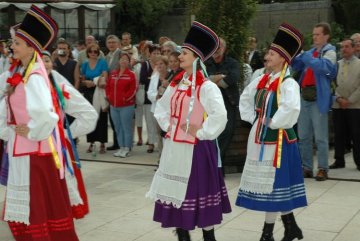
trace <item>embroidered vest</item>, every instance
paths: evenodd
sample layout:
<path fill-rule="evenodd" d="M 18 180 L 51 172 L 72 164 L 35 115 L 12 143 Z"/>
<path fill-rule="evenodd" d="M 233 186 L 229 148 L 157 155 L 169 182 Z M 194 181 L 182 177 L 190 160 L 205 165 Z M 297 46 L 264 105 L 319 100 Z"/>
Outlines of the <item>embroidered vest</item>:
<path fill-rule="evenodd" d="M 271 119 L 278 109 L 276 90 L 278 85 L 278 79 L 272 82 L 269 87 L 265 87 L 267 81 L 268 75 L 265 75 L 258 85 L 257 91 L 255 95 L 255 110 L 257 113 L 257 119 L 259 119 L 256 129 L 255 142 L 260 144 L 263 139 L 265 144 L 276 144 L 278 136 L 278 129 L 272 129 L 268 127 L 266 132 L 265 139 L 264 137 L 265 131 L 265 127 L 261 121 L 264 116 L 268 108 L 271 108 L 270 117 Z M 284 128 L 284 132 L 283 132 L 287 142 L 290 143 L 296 142 L 297 137 L 293 128 L 285 129 Z M 271 106 L 268 102 L 271 93 L 273 93 L 273 98 Z M 286 76 L 283 81 L 286 81 Z"/>
<path fill-rule="evenodd" d="M 171 98 L 170 109 L 171 113 L 170 122 L 172 127 L 176 122 L 176 127 L 174 131 L 173 142 L 182 142 L 192 144 L 196 144 L 198 140 L 191 135 L 183 131 L 181 127 L 182 125 L 186 125 L 186 120 L 188 115 L 190 99 L 191 99 L 191 86 L 190 84 L 187 90 L 182 90 L 178 88 L 178 85 L 170 85 L 170 88 L 174 88 L 173 93 Z M 204 121 L 204 115 L 205 111 L 199 99 L 199 94 L 201 87 L 205 80 L 204 77 L 197 74 L 196 86 L 195 91 L 195 99 L 194 103 L 193 110 L 190 117 L 190 123 L 197 126 L 201 126 Z M 171 133 L 167 133 L 167 137 L 169 137 Z"/>
<path fill-rule="evenodd" d="M 13 125 L 22 124 L 26 124 L 30 121 L 30 117 L 27 112 L 26 106 L 26 100 L 25 96 L 26 96 L 24 83 L 21 81 L 17 86 L 13 94 L 8 97 L 9 106 L 8 111 L 8 124 L 15 124 Z M 47 139 L 40 141 L 29 140 L 29 139 L 16 134 L 14 144 L 14 151 L 13 156 L 20 156 L 34 154 L 40 155 L 51 154 L 51 150 L 49 146 L 49 141 Z M 54 137 L 52 142 L 55 143 Z"/>

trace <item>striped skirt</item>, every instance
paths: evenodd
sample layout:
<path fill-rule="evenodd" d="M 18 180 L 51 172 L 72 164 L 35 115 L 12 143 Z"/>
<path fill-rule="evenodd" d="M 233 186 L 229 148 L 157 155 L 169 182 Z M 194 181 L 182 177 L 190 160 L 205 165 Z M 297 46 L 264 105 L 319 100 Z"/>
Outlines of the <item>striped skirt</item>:
<path fill-rule="evenodd" d="M 255 193 L 239 190 L 236 205 L 242 207 L 253 210 L 272 212 L 279 212 L 290 211 L 296 208 L 303 207 L 307 205 L 304 181 L 302 171 L 300 154 L 299 152 L 297 143 L 287 143 L 284 139 L 282 152 L 281 167 L 276 169 L 273 191 L 268 194 L 263 194 Z"/>
<path fill-rule="evenodd" d="M 217 153 L 216 144 L 212 141 L 199 141 L 194 147 L 193 159 L 190 177 L 189 178 L 188 186 L 184 202 L 180 208 L 176 208 L 171 205 L 164 204 L 159 201 L 155 202 L 154 221 L 161 223 L 162 227 L 176 227 L 188 230 L 192 230 L 196 227 L 202 228 L 222 223 L 222 213 L 231 213 L 231 208 L 227 192 L 220 168 L 218 168 Z"/>

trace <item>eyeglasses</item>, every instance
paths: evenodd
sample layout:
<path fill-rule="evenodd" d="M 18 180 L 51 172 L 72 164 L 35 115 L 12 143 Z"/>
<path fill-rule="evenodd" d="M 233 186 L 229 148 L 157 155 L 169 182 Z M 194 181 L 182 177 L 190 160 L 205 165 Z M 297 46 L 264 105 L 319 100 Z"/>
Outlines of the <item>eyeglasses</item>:
<path fill-rule="evenodd" d="M 89 50 L 88 53 L 90 54 L 94 54 L 92 53 L 97 54 L 100 52 L 97 50 Z"/>

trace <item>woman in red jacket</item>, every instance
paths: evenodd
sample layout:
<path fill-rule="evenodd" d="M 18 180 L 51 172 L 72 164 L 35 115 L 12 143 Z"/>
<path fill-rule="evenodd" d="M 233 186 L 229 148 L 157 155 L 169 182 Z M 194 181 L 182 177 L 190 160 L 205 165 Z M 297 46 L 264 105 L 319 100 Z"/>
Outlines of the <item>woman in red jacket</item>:
<path fill-rule="evenodd" d="M 117 138 L 120 148 L 114 155 L 115 156 L 124 158 L 129 156 L 133 141 L 133 133 L 132 120 L 134 115 L 135 101 L 135 97 L 137 85 L 135 74 L 129 69 L 130 65 L 130 56 L 126 53 L 121 53 L 119 61 L 119 68 L 111 72 L 109 76 L 106 88 L 106 92 L 110 105 L 111 117 L 113 121 L 117 135 Z"/>

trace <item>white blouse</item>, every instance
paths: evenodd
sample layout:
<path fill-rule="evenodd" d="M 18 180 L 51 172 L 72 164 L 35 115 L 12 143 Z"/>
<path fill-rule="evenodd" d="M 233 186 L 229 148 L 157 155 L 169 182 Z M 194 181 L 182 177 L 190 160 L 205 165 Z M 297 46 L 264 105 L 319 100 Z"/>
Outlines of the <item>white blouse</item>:
<path fill-rule="evenodd" d="M 201 128 L 197 132 L 196 137 L 200 140 L 213 140 L 217 138 L 222 132 L 225 128 L 227 121 L 227 113 L 224 104 L 223 98 L 221 93 L 217 85 L 210 81 L 205 81 L 202 85 L 200 89 L 200 102 L 203 106 L 207 115 L 207 117 L 204 122 Z M 156 106 L 154 115 L 158 122 L 161 128 L 165 131 L 169 130 L 170 122 L 170 102 L 172 94 L 176 91 L 176 87 L 174 88 L 168 87 L 161 99 L 158 100 Z M 188 86 L 182 83 L 179 83 L 179 88 L 188 88 Z M 175 130 L 175 127 L 170 129 Z"/>
<path fill-rule="evenodd" d="M 82 94 L 71 85 L 66 78 L 53 69 L 52 74 L 56 83 L 61 87 L 59 88 L 64 88 L 65 92 L 69 93 L 69 99 L 65 98 L 65 110 L 64 108 L 65 113 L 75 118 L 75 119 L 70 126 L 70 130 L 73 138 L 78 138 L 76 137 L 82 136 L 94 130 L 96 126 L 98 115 L 96 111 L 92 105 L 84 98 Z"/>

